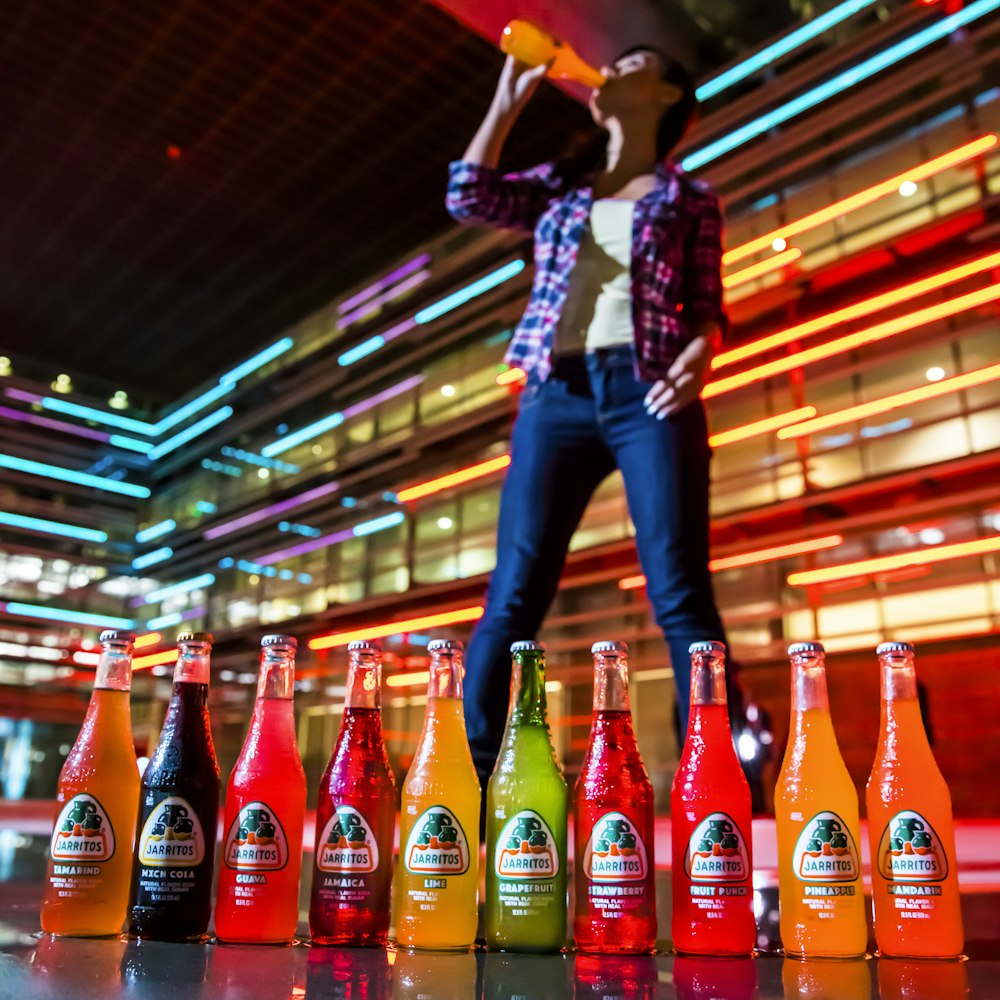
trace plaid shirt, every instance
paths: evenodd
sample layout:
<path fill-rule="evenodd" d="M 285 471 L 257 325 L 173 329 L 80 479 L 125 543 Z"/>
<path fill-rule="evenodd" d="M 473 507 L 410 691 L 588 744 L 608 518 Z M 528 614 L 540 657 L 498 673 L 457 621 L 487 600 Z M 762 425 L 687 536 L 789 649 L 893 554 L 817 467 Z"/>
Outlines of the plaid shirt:
<path fill-rule="evenodd" d="M 722 220 L 718 200 L 705 183 L 691 179 L 678 166 L 665 162 L 657 166 L 655 187 L 635 204 L 632 241 L 631 288 L 636 377 L 651 382 L 664 377 L 673 361 L 692 338 L 692 327 L 706 320 L 719 323 L 724 333 L 728 327 L 722 299 L 721 268 Z M 464 161 L 451 162 L 446 207 L 455 220 L 534 232 L 535 273 L 531 297 L 509 347 L 505 361 L 545 380 L 550 374 L 553 341 L 579 247 L 590 217 L 594 191 L 585 177 L 579 186 L 571 186 L 561 174 L 559 163 L 547 163 L 522 172 L 502 174 L 496 169 Z"/>

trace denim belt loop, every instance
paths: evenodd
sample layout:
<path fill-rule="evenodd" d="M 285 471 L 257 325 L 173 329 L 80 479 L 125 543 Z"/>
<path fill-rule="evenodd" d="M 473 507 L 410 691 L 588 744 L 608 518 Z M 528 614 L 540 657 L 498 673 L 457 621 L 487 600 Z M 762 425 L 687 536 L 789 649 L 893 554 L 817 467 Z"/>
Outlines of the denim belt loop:
<path fill-rule="evenodd" d="M 633 368 L 635 364 L 635 354 L 633 345 L 622 345 L 606 348 L 598 348 L 585 354 L 588 368 L 593 371 L 602 370 L 607 370 L 624 367 Z"/>

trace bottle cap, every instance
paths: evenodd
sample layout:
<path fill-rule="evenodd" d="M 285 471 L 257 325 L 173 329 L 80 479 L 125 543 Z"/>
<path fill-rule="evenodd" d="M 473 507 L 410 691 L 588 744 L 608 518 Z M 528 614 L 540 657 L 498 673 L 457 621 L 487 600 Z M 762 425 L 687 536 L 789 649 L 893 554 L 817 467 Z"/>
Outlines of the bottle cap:
<path fill-rule="evenodd" d="M 212 633 L 206 632 L 183 632 L 177 636 L 177 643 L 199 642 L 211 644 L 215 641 Z"/>
<path fill-rule="evenodd" d="M 284 645 L 291 646 L 293 649 L 297 649 L 297 639 L 291 636 L 282 634 L 268 634 L 261 638 L 261 647 L 263 648 L 280 645 Z"/>
<path fill-rule="evenodd" d="M 693 642 L 689 647 L 689 655 L 704 653 L 713 653 L 724 654 L 726 650 L 725 646 L 722 642 L 711 640 Z"/>
<path fill-rule="evenodd" d="M 628 655 L 628 644 L 623 641 L 604 640 L 596 642 L 591 646 L 591 654 L 606 653 L 616 653 L 624 655 Z"/>
<path fill-rule="evenodd" d="M 792 656 L 806 654 L 825 654 L 825 649 L 822 643 L 810 641 L 792 643 L 788 648 L 787 655 Z"/>
<path fill-rule="evenodd" d="M 430 642 L 427 647 L 429 652 L 462 652 L 464 649 L 464 645 L 461 641 L 449 639 L 437 639 Z"/>
<path fill-rule="evenodd" d="M 913 644 L 905 641 L 890 641 L 879 644 L 875 652 L 879 656 L 895 652 L 901 652 L 913 654 L 915 652 L 915 648 Z"/>
<path fill-rule="evenodd" d="M 112 642 L 121 643 L 134 644 L 136 637 L 133 632 L 124 630 L 105 630 L 100 633 L 99 642 L 103 644 Z"/>
<path fill-rule="evenodd" d="M 381 644 L 375 640 L 354 640 L 347 645 L 348 652 L 358 652 L 381 653 L 382 649 Z"/>
<path fill-rule="evenodd" d="M 541 642 L 529 640 L 521 640 L 513 643 L 510 647 L 510 651 L 512 654 L 520 652 L 528 652 L 535 651 L 544 652 L 546 648 L 545 644 Z"/>

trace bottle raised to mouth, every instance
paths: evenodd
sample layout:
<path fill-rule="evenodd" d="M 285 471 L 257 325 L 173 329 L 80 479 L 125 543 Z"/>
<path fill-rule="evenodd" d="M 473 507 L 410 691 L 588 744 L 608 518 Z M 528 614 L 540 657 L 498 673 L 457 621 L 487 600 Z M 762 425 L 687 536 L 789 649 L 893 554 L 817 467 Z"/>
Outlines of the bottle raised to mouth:
<path fill-rule="evenodd" d="M 532 67 L 550 63 L 547 75 L 555 79 L 573 80 L 591 88 L 600 88 L 605 82 L 605 77 L 595 68 L 584 61 L 569 44 L 556 39 L 552 35 L 530 22 L 522 20 L 513 20 L 504 28 L 500 41 L 500 47 L 503 52 Z"/>

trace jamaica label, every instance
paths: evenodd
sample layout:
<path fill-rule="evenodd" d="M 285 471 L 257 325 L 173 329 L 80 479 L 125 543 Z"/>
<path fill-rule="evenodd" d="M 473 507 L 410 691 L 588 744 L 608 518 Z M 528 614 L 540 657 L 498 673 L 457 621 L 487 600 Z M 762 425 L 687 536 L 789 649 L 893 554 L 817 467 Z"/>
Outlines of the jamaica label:
<path fill-rule="evenodd" d="M 284 868 L 288 861 L 289 852 L 287 840 L 279 818 L 264 802 L 254 801 L 243 807 L 231 825 L 225 840 L 223 858 L 227 867 L 244 871 L 272 871 Z"/>
<path fill-rule="evenodd" d="M 552 832 L 540 815 L 532 810 L 522 810 L 510 819 L 501 830 L 496 847 L 494 861 L 496 874 L 501 877 L 525 879 L 534 878 L 552 878 L 558 874 L 560 865 L 557 847 Z"/>
<path fill-rule="evenodd" d="M 348 805 L 340 805 L 330 818 L 323 830 L 316 856 L 317 869 L 326 873 L 370 873 L 376 870 L 379 864 L 378 846 L 368 823 L 360 812 Z"/>
<path fill-rule="evenodd" d="M 205 840 L 201 824 L 195 810 L 183 797 L 169 796 L 159 802 L 151 811 L 141 831 L 139 841 L 139 862 L 143 865 L 153 867 L 197 866 L 205 857 Z"/>
<path fill-rule="evenodd" d="M 406 869 L 412 874 L 455 875 L 464 873 L 469 867 L 470 853 L 466 836 L 458 820 L 447 807 L 436 805 L 424 811 L 414 824 L 405 846 L 404 861 Z"/>
<path fill-rule="evenodd" d="M 52 859 L 56 861 L 86 861 L 92 863 L 108 861 L 115 852 L 115 839 L 112 825 L 104 809 L 96 798 L 86 793 L 82 793 L 73 797 L 64 807 L 58 816 L 51 840 L 50 851 Z"/>
<path fill-rule="evenodd" d="M 857 849 L 847 824 L 835 812 L 823 811 L 814 816 L 804 825 L 795 845 L 793 856 L 793 872 L 798 879 L 808 882 L 854 882 L 860 877 L 860 866 Z"/>
<path fill-rule="evenodd" d="M 905 810 L 898 813 L 890 820 L 882 834 L 879 845 L 877 863 L 879 872 L 886 880 L 905 882 L 939 882 L 944 880 L 948 873 L 948 861 L 942 845 L 930 822 L 920 814 L 911 810 Z"/>
<path fill-rule="evenodd" d="M 587 843 L 584 864 L 585 874 L 589 880 L 597 882 L 616 882 L 639 881 L 645 879 L 648 872 L 648 860 L 644 842 L 631 821 L 620 812 L 612 812 L 603 816 L 595 823 Z"/>
<path fill-rule="evenodd" d="M 691 835 L 685 857 L 685 870 L 692 881 L 717 883 L 744 881 L 750 877 L 749 857 L 744 838 L 736 823 L 724 813 L 714 812 L 704 819 L 695 829 Z"/>

